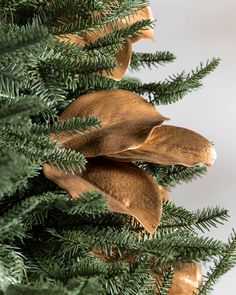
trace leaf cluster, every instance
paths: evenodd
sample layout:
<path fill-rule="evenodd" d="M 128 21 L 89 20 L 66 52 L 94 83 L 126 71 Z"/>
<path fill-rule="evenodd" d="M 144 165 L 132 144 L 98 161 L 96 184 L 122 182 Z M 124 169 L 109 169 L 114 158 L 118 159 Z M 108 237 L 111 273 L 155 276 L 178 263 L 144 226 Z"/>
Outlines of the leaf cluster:
<path fill-rule="evenodd" d="M 178 101 L 187 93 L 200 87 L 204 77 L 215 69 L 219 62 L 216 58 L 188 74 L 182 73 L 169 78 L 162 82 L 142 83 L 136 79 L 126 77 L 121 81 L 114 81 L 100 74 L 111 73 L 117 65 L 116 55 L 126 43 L 139 35 L 140 30 L 153 26 L 152 20 L 141 20 L 129 26 L 125 25 L 127 18 L 149 4 L 147 0 L 28 0 L 2 0 L 0 4 L 0 165 L 0 294 L 12 295 L 43 294 L 78 295 L 97 294 L 148 295 L 155 294 L 156 290 L 161 294 L 168 294 L 176 265 L 180 262 L 215 262 L 199 294 L 208 294 L 219 277 L 235 264 L 235 233 L 227 244 L 199 234 L 199 229 L 203 232 L 217 226 L 228 219 L 228 211 L 222 208 L 207 208 L 193 212 L 171 203 L 163 203 L 163 215 L 158 231 L 153 235 L 148 234 L 139 223 L 129 216 L 108 211 L 104 197 L 94 192 L 87 193 L 78 200 L 71 199 L 65 192 L 44 177 L 42 167 L 45 162 L 71 173 L 84 168 L 86 161 L 82 154 L 64 148 L 50 137 L 51 134 L 82 134 L 93 128 L 99 128 L 102 123 L 98 118 L 91 117 L 75 118 L 61 122 L 58 117 L 64 108 L 79 95 L 106 89 L 125 89 L 144 95 L 152 104 L 166 104 Z M 161 186 L 169 189 L 180 183 L 190 181 L 206 172 L 206 166 L 198 166 L 187 168 L 180 165 L 164 166 L 144 163 L 138 164 L 156 179 Z M 130 68 L 134 70 L 161 65 L 174 60 L 174 55 L 166 51 L 151 53 L 133 53 Z M 99 32 L 101 37 L 85 44 L 70 44 L 68 34 L 78 34 L 78 36 L 88 36 Z M 113 31 L 104 35 L 108 24 L 112 24 Z M 124 26 L 119 26 L 118 19 L 124 21 Z"/>

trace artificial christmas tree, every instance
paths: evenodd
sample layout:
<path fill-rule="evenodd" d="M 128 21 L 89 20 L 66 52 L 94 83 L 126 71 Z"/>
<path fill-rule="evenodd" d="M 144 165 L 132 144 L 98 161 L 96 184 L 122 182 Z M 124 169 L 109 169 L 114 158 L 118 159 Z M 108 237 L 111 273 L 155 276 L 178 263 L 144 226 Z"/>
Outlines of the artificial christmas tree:
<path fill-rule="evenodd" d="M 0 51 L 0 140 L 1 144 L 0 179 L 0 294 L 160 294 L 209 294 L 218 278 L 232 267 L 236 260 L 236 240 L 234 232 L 227 243 L 199 235 L 198 230 L 205 231 L 229 218 L 227 210 L 217 207 L 191 212 L 170 202 L 169 190 L 175 185 L 202 175 L 214 162 L 216 155 L 213 144 L 200 135 L 190 130 L 165 124 L 166 118 L 160 114 L 154 106 L 176 102 L 188 92 L 201 86 L 201 80 L 218 66 L 217 58 L 187 74 L 176 75 L 163 82 L 143 83 L 124 76 L 128 67 L 136 70 L 144 66 L 150 67 L 175 60 L 170 52 L 142 53 L 132 52 L 132 44 L 144 38 L 153 38 L 153 19 L 147 0 L 88 0 L 29 0 L 8 0 L 0 2 L 1 20 Z M 214 263 L 203 280 L 201 266 L 205 261 Z"/>

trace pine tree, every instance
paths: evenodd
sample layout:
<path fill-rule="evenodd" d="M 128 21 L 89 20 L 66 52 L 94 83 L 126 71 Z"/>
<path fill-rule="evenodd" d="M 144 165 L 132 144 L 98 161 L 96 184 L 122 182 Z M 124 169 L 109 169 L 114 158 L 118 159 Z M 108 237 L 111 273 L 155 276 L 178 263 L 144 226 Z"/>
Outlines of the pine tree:
<path fill-rule="evenodd" d="M 88 151 L 75 146 L 80 138 L 86 138 L 87 134 L 101 134 L 105 123 L 100 118 L 93 115 L 66 117 L 65 112 L 69 106 L 73 106 L 82 95 L 87 98 L 118 93 L 116 104 L 119 106 L 120 93 L 127 93 L 127 104 L 141 95 L 149 102 L 148 107 L 154 115 L 154 106 L 173 103 L 183 98 L 185 94 L 200 87 L 203 78 L 217 67 L 219 60 L 215 58 L 202 64 L 190 73 L 183 72 L 172 76 L 161 82 L 143 83 L 135 79 L 123 76 L 128 66 L 134 70 L 152 67 L 174 61 L 174 55 L 169 52 L 143 53 L 132 52 L 132 43 L 150 36 L 154 24 L 146 0 L 1 0 L 0 5 L 0 57 L 0 249 L 0 294 L 12 295 L 43 294 L 79 295 L 100 294 L 141 294 L 180 294 L 177 288 L 182 276 L 191 275 L 194 283 L 198 283 L 199 289 L 183 285 L 186 294 L 210 294 L 214 284 L 221 276 L 235 265 L 236 259 L 235 231 L 227 243 L 199 234 L 199 230 L 206 232 L 227 220 L 229 216 L 225 208 L 205 208 L 192 213 L 168 200 L 168 191 L 177 185 L 203 175 L 214 159 L 209 157 L 213 147 L 204 139 L 208 149 L 203 156 L 190 148 L 184 152 L 189 156 L 181 162 L 170 159 L 163 154 L 161 160 L 147 160 L 145 154 L 137 158 L 136 150 L 121 150 L 115 145 L 117 152 L 102 157 L 94 152 L 97 141 L 91 146 L 90 157 Z M 132 171 L 141 171 L 158 190 L 162 200 L 156 205 L 160 216 L 153 216 L 159 227 L 154 231 L 150 230 L 144 221 L 128 207 L 121 210 L 110 210 L 103 187 L 99 190 L 87 189 L 75 197 L 72 192 L 73 186 L 68 187 L 68 181 L 83 174 L 83 181 L 88 181 L 91 174 L 87 168 L 94 163 L 99 166 L 109 162 L 109 170 L 118 167 L 116 156 L 128 168 L 126 161 L 134 163 Z M 202 285 L 197 277 L 200 273 L 200 264 L 214 262 Z M 156 129 L 161 139 L 161 132 L 173 132 L 164 126 Z M 157 112 L 155 119 L 160 126 L 165 119 Z M 200 141 L 200 136 L 191 134 L 193 140 Z M 127 137 L 115 142 L 123 145 Z M 104 140 L 116 134 L 108 133 Z M 106 114 L 106 105 L 101 111 Z M 180 133 L 186 131 L 178 129 Z"/>

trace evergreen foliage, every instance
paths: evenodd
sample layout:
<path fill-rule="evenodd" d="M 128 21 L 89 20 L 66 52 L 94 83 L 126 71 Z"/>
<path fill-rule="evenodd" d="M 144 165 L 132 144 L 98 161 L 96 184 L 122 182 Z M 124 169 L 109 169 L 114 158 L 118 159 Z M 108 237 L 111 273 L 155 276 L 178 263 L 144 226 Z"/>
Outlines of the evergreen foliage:
<path fill-rule="evenodd" d="M 175 58 L 175 56 L 171 53 L 167 51 L 162 51 L 164 52 L 158 51 L 154 53 L 143 53 L 137 52 L 132 54 L 132 57 L 130 67 L 135 70 L 138 69 L 136 70 L 140 69 L 141 66 L 144 67 L 148 66 L 150 68 L 153 66 L 162 65 L 166 63 L 172 62 Z"/>
<path fill-rule="evenodd" d="M 211 293 L 213 289 L 213 285 L 219 280 L 219 278 L 234 266 L 236 262 L 236 235 L 234 230 L 230 237 L 228 243 L 225 248 L 224 252 L 221 254 L 219 258 L 214 261 L 214 266 L 211 266 L 206 276 L 206 281 L 204 285 L 201 288 L 198 294 L 202 295 L 206 295 Z"/>
<path fill-rule="evenodd" d="M 180 184 L 184 182 L 190 182 L 198 177 L 200 177 L 204 175 L 207 171 L 207 166 L 203 165 L 197 165 L 193 167 L 187 167 L 180 165 L 165 166 L 149 163 L 141 163 L 143 164 L 138 164 L 146 170 L 156 179 L 159 184 L 168 189 L 173 187 L 178 184 Z"/>
<path fill-rule="evenodd" d="M 169 290 L 170 290 L 174 274 L 174 268 L 172 267 L 170 267 L 166 272 L 164 275 L 164 276 L 160 284 L 158 284 L 158 289 L 159 295 L 168 295 Z"/>
<path fill-rule="evenodd" d="M 214 58 L 205 64 L 201 63 L 199 67 L 189 73 L 182 72 L 182 73 L 171 76 L 164 81 L 160 82 L 143 83 L 137 82 L 128 82 L 124 83 L 123 88 L 137 93 L 143 95 L 147 97 L 149 101 L 155 105 L 165 105 L 177 102 L 190 92 L 197 89 L 202 86 L 202 79 L 212 72 L 219 64 L 220 59 Z"/>
<path fill-rule="evenodd" d="M 149 295 L 154 294 L 154 288 L 158 289 L 160 295 L 168 294 L 176 262 L 200 262 L 215 261 L 215 265 L 207 275 L 206 281 L 199 294 L 209 294 L 214 283 L 235 264 L 235 232 L 232 236 L 228 244 L 198 234 L 198 229 L 205 231 L 227 220 L 229 212 L 222 208 L 208 208 L 192 212 L 171 203 L 163 202 L 163 213 L 161 223 L 156 233 L 152 236 L 146 232 L 138 222 L 126 215 L 109 212 L 104 197 L 94 192 L 86 193 L 79 201 L 73 199 L 58 187 L 43 176 L 42 165 L 46 162 L 66 171 L 74 172 L 85 167 L 86 161 L 83 155 L 72 150 L 66 150 L 58 143 L 50 140 L 50 133 L 81 134 L 93 128 L 99 128 L 102 122 L 92 116 L 58 122 L 57 119 L 62 110 L 79 95 L 105 89 L 126 89 L 144 95 L 154 104 L 166 104 L 176 102 L 189 92 L 200 87 L 202 79 L 218 66 L 219 60 L 215 59 L 187 74 L 183 73 L 174 76 L 162 82 L 142 83 L 134 79 L 125 78 L 119 82 L 100 76 L 103 71 L 111 72 L 117 64 L 115 56 L 125 43 L 139 34 L 139 30 L 153 25 L 153 21 L 147 20 L 139 21 L 126 28 L 118 28 L 116 21 L 129 15 L 148 5 L 148 0 L 122 0 L 118 1 L 98 0 L 27 0 L 2 0 L 0 4 L 0 155 L 0 294 L 13 295 L 41 294 L 54 295 L 83 295 L 96 294 Z M 189 168 L 180 165 L 168 166 L 141 163 L 137 164 L 153 176 L 160 185 L 168 189 L 180 183 L 190 181 L 206 172 L 206 167 L 201 165 Z M 75 46 L 65 41 L 61 43 L 54 35 L 80 32 L 89 33 L 104 29 L 104 25 L 112 21 L 116 30 L 85 46 Z M 135 70 L 160 65 L 174 60 L 173 54 L 166 52 L 133 53 L 130 67 Z M 158 281 L 152 274 L 156 268 L 165 275 Z"/>

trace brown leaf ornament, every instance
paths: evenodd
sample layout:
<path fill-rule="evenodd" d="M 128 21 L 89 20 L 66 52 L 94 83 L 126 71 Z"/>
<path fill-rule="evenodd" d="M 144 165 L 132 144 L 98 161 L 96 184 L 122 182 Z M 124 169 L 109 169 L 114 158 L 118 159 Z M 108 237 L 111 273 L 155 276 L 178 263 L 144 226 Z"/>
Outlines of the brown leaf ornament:
<path fill-rule="evenodd" d="M 89 130 L 83 134 L 72 134 L 62 133 L 58 135 L 52 134 L 50 139 L 58 141 L 66 148 L 81 152 L 87 158 L 88 163 L 85 171 L 72 174 L 66 173 L 48 164 L 44 164 L 44 175 L 70 193 L 72 197 L 77 198 L 86 191 L 96 190 L 105 194 L 107 198 L 109 208 L 113 211 L 131 215 L 137 219 L 150 233 L 154 233 L 160 221 L 162 209 L 162 199 L 169 200 L 168 192 L 161 188 L 147 172 L 131 163 L 137 161 L 151 162 L 165 165 L 180 164 L 191 166 L 201 163 L 211 165 L 216 157 L 214 148 L 210 142 L 200 135 L 190 130 L 178 127 L 162 125 L 167 119 L 158 112 L 155 107 L 139 96 L 131 92 L 123 90 L 107 90 L 83 95 L 71 103 L 60 116 L 59 120 L 65 120 L 80 117 L 93 116 L 98 118 L 102 123 L 101 128 Z"/>
<path fill-rule="evenodd" d="M 130 15 L 123 19 L 111 22 L 106 24 L 101 28 L 88 33 L 80 33 L 78 34 L 74 33 L 57 36 L 54 37 L 60 41 L 67 42 L 83 47 L 102 38 L 115 31 L 126 28 L 131 25 L 139 21 L 149 19 L 153 19 L 152 13 L 150 7 L 145 7 L 136 11 L 134 14 Z M 115 80 L 121 80 L 124 76 L 129 66 L 131 60 L 132 52 L 132 44 L 140 40 L 148 38 L 151 39 L 153 38 L 153 28 L 147 28 L 139 31 L 137 36 L 125 42 L 120 50 L 116 54 L 117 67 L 110 73 L 104 70 L 101 74 Z"/>
<path fill-rule="evenodd" d="M 172 282 L 172 286 L 168 294 L 171 295 L 191 295 L 196 293 L 199 287 L 201 287 L 203 280 L 202 272 L 200 268 L 197 264 L 192 262 L 193 263 L 183 263 L 179 264 L 174 274 L 173 280 Z"/>

